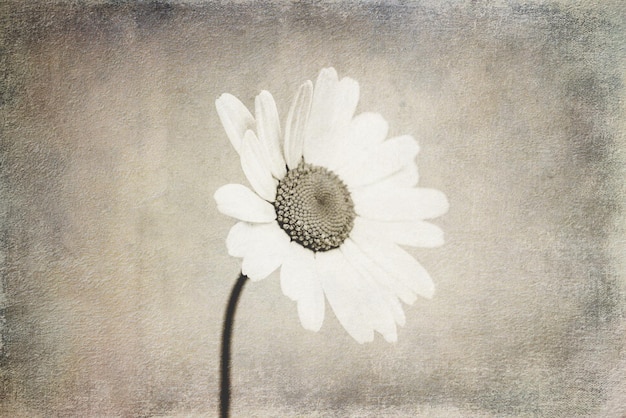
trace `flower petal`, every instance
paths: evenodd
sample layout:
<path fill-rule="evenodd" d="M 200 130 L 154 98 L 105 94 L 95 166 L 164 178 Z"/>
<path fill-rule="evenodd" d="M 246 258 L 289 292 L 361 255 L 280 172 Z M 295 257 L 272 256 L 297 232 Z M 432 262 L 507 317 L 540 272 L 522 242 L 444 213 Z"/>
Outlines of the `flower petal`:
<path fill-rule="evenodd" d="M 348 333 L 360 343 L 373 340 L 373 330 L 380 332 L 388 342 L 397 341 L 397 332 L 395 320 L 388 302 L 377 289 L 369 285 L 367 278 L 361 275 L 347 259 L 342 251 L 334 251 L 316 253 L 316 259 L 323 288 L 331 306 L 337 317 Z"/>
<path fill-rule="evenodd" d="M 401 170 L 372 185 L 373 186 L 384 188 L 399 187 L 406 188 L 415 187 L 419 180 L 418 168 L 415 162 L 410 162 L 401 169 Z"/>
<path fill-rule="evenodd" d="M 328 136 L 333 127 L 333 123 L 335 116 L 337 91 L 339 82 L 336 70 L 333 68 L 323 68 L 316 81 L 313 94 L 311 109 L 305 131 L 303 155 L 307 162 L 317 165 L 321 165 L 320 161 L 328 150 L 327 147 L 329 140 Z"/>
<path fill-rule="evenodd" d="M 260 224 L 252 224 L 244 222 L 239 222 L 231 228 L 226 241 L 227 247 L 230 255 L 236 257 L 243 257 L 242 273 L 247 276 L 253 281 L 257 281 L 267 277 L 282 264 L 286 257 L 289 249 L 289 236 L 280 228 L 276 222 Z"/>
<path fill-rule="evenodd" d="M 363 301 L 355 286 L 356 273 L 347 262 L 340 251 L 335 250 L 316 253 L 316 265 L 325 295 L 338 320 L 351 337 L 360 343 L 373 341 L 374 336 L 372 328 L 363 314 Z"/>
<path fill-rule="evenodd" d="M 248 237 L 251 233 L 251 225 L 246 222 L 237 222 L 230 230 L 227 236 L 226 243 L 229 255 L 240 258 L 244 257 L 248 250 L 250 244 Z"/>
<path fill-rule="evenodd" d="M 328 168 L 334 171 L 364 157 L 368 149 L 384 141 L 388 132 L 388 125 L 386 121 L 380 114 L 368 112 L 360 114 L 353 118 L 343 132 L 336 135 L 337 139 L 337 147 L 332 159 L 328 163 Z"/>
<path fill-rule="evenodd" d="M 371 235 L 381 237 L 389 242 L 394 242 L 401 245 L 405 245 L 417 247 L 438 247 L 444 244 L 444 235 L 442 230 L 437 226 L 424 221 L 407 221 L 393 222 L 381 221 L 359 217 L 359 222 Z"/>
<path fill-rule="evenodd" d="M 337 91 L 335 99 L 335 112 L 333 122 L 332 130 L 338 130 L 349 124 L 353 117 L 357 107 L 359 99 L 360 91 L 359 85 L 357 81 L 348 77 L 344 77 L 338 82 Z"/>
<path fill-rule="evenodd" d="M 310 110 L 313 92 L 313 86 L 310 80 L 301 85 L 288 114 L 285 131 L 285 159 L 290 170 L 296 168 L 302 159 L 305 133 L 305 130 Z"/>
<path fill-rule="evenodd" d="M 248 276 L 253 282 L 265 278 L 275 270 L 281 266 L 286 257 L 288 252 L 290 239 L 286 233 L 279 227 L 277 223 L 273 223 L 253 225 L 254 231 L 250 238 L 251 240 L 250 249 L 244 258 L 242 265 L 242 273 Z"/>
<path fill-rule="evenodd" d="M 351 239 L 347 239 L 342 245 L 341 249 L 352 264 L 362 266 L 362 269 L 370 273 L 371 276 L 380 286 L 391 294 L 396 296 L 406 304 L 413 304 L 416 299 L 416 294 L 406 285 L 385 271 L 360 249 L 356 243 Z M 404 324 L 399 322 L 401 326 Z"/>
<path fill-rule="evenodd" d="M 274 177 L 278 179 L 282 179 L 286 173 L 286 167 L 282 152 L 280 140 L 281 133 L 280 128 L 280 123 L 277 108 L 274 99 L 270 93 L 264 90 L 255 98 L 255 103 L 257 126 L 257 134 L 260 141 L 266 148 L 271 171 Z"/>
<path fill-rule="evenodd" d="M 238 219 L 243 221 L 254 222 L 273 222 L 276 218 L 275 208 L 269 203 L 261 198 L 255 193 L 245 186 L 238 184 L 228 184 L 221 187 L 215 192 L 214 197 L 219 211 L 224 214 Z"/>
<path fill-rule="evenodd" d="M 395 318 L 392 312 L 393 308 L 391 300 L 385 297 L 386 293 L 375 283 L 371 279 L 370 275 L 366 272 L 362 274 L 361 270 L 357 269 L 342 252 L 342 257 L 346 262 L 347 266 L 351 268 L 355 274 L 351 275 L 354 279 L 351 285 L 354 290 L 353 293 L 360 297 L 361 302 L 359 306 L 366 323 L 382 335 L 386 341 L 391 342 L 397 341 L 397 331 Z"/>
<path fill-rule="evenodd" d="M 351 233 L 351 237 L 360 249 L 379 265 L 380 267 L 415 292 L 423 297 L 430 298 L 434 295 L 434 284 L 429 274 L 414 258 L 401 248 L 394 244 L 383 241 L 374 236 L 370 235 L 360 222 L 356 222 Z"/>
<path fill-rule="evenodd" d="M 355 206 L 355 210 L 358 215 L 363 217 L 385 221 L 403 221 L 420 220 L 434 218 L 445 214 L 449 207 L 446 196 L 439 190 L 427 188 L 388 188 L 374 185 L 356 189 L 351 192 Z"/>
<path fill-rule="evenodd" d="M 235 150 L 239 153 L 244 135 L 247 130 L 252 129 L 255 125 L 255 121 L 252 115 L 242 102 L 234 96 L 225 92 L 217 99 L 215 103 L 218 114 L 227 135 Z"/>
<path fill-rule="evenodd" d="M 413 137 L 409 135 L 406 135 L 390 139 L 370 149 L 363 158 L 335 171 L 344 181 L 350 188 L 371 184 L 390 176 L 399 171 L 405 166 L 409 164 L 413 164 L 419 150 L 419 146 Z"/>
<path fill-rule="evenodd" d="M 392 314 L 394 321 L 400 325 L 404 325 L 406 319 L 400 303 L 388 283 L 391 280 L 387 274 L 379 268 L 361 252 L 353 241 L 349 239 L 341 245 L 341 250 L 347 261 L 360 273 L 362 286 L 366 288 L 368 293 L 380 299 L 380 303 L 387 307 L 388 312 Z M 389 327 L 387 334 L 391 337 L 395 332 L 395 328 Z M 378 279 L 374 275 L 379 275 Z"/>
<path fill-rule="evenodd" d="M 327 167 L 335 156 L 338 143 L 338 133 L 342 132 L 352 119 L 359 99 L 359 86 L 356 81 L 348 77 L 338 80 L 337 73 L 334 68 L 326 68 L 321 71 L 315 84 L 310 115 L 305 132 L 304 153 L 305 160 L 310 163 Z"/>
<path fill-rule="evenodd" d="M 244 258 L 242 265 L 242 273 L 247 276 L 253 281 L 259 281 L 269 276 L 273 272 L 280 267 L 284 259 L 284 254 L 273 253 L 271 254 L 253 254 Z"/>
<path fill-rule="evenodd" d="M 285 260 L 281 268 L 281 287 L 284 294 L 298 303 L 298 311 L 302 326 L 306 329 L 313 331 L 319 331 L 323 322 L 325 310 L 324 294 L 316 272 L 314 256 L 313 252 L 303 247 L 295 242 L 291 242 L 288 256 Z"/>
<path fill-rule="evenodd" d="M 265 160 L 263 147 L 252 130 L 247 130 L 244 136 L 240 151 L 242 168 L 248 180 L 256 192 L 264 199 L 270 202 L 274 202 L 278 181 L 273 178 Z"/>

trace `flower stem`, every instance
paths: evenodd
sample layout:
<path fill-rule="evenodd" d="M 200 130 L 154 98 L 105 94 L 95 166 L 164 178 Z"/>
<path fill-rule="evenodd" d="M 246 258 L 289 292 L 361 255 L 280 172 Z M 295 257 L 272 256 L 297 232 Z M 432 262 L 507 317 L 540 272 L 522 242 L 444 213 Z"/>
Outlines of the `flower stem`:
<path fill-rule="evenodd" d="M 230 366 L 231 350 L 230 350 L 235 313 L 238 301 L 244 285 L 249 278 L 241 272 L 231 292 L 230 298 L 226 309 L 223 327 L 221 352 L 220 375 L 220 418 L 229 418 L 230 400 Z"/>

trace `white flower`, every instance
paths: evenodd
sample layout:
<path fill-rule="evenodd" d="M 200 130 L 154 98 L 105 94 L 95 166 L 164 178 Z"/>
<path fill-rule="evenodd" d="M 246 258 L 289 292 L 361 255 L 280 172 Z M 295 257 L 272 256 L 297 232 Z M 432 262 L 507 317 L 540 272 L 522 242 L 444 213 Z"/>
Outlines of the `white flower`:
<path fill-rule="evenodd" d="M 323 323 L 326 298 L 343 327 L 359 343 L 372 341 L 376 330 L 389 342 L 397 341 L 396 324 L 403 325 L 406 319 L 399 300 L 411 305 L 418 295 L 429 298 L 433 296 L 434 285 L 427 271 L 400 246 L 435 247 L 443 244 L 443 232 L 436 226 L 423 220 L 443 215 L 448 209 L 447 197 L 438 190 L 416 187 L 418 176 L 415 160 L 419 147 L 414 138 L 408 135 L 387 139 L 388 124 L 378 113 L 364 113 L 354 116 L 359 96 L 359 84 L 348 77 L 339 80 L 334 68 L 322 69 L 314 86 L 309 80 L 301 85 L 288 114 L 283 136 L 275 103 L 271 94 L 264 90 L 256 97 L 254 117 L 234 95 L 223 94 L 216 101 L 216 108 L 228 137 L 240 156 L 242 168 L 254 191 L 240 184 L 228 184 L 216 191 L 215 196 L 219 211 L 240 220 L 228 233 L 227 246 L 230 255 L 243 258 L 241 272 L 254 281 L 263 279 L 280 267 L 281 286 L 284 294 L 296 302 L 301 323 L 306 329 L 318 331 Z"/>

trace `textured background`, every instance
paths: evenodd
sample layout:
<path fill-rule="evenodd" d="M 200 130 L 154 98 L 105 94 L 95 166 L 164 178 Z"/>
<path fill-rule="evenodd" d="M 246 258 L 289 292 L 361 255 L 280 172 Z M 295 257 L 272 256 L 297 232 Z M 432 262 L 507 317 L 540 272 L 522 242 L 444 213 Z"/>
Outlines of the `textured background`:
<path fill-rule="evenodd" d="M 623 4 L 607 2 L 601 7 L 582 2 L 485 4 L 473 1 L 443 6 L 436 3 L 304 3 L 210 4 L 138 3 L 26 3 L 7 1 L 0 4 L 1 228 L 3 307 L 0 416 L 139 416 L 214 415 L 216 411 L 219 337 L 223 310 L 240 263 L 227 255 L 224 241 L 232 220 L 217 213 L 211 194 L 223 183 L 246 181 L 217 117 L 213 100 L 224 91 L 235 94 L 250 106 L 261 88 L 272 91 L 284 116 L 297 86 L 329 65 L 361 82 L 360 110 L 381 112 L 390 123 L 392 135 L 410 133 L 420 141 L 421 185 L 443 189 L 452 204 L 448 214 L 435 222 L 447 232 L 445 247 L 413 251 L 437 282 L 437 296 L 406 308 L 407 322 L 395 345 L 378 338 L 373 344 L 358 345 L 344 332 L 330 311 L 319 334 L 300 327 L 294 303 L 281 294 L 277 275 L 246 287 L 238 312 L 234 346 L 234 412 L 240 416 L 373 416 L 490 417 L 494 416 L 619 417 L 626 415 L 626 305 L 624 223 L 625 32 Z"/>

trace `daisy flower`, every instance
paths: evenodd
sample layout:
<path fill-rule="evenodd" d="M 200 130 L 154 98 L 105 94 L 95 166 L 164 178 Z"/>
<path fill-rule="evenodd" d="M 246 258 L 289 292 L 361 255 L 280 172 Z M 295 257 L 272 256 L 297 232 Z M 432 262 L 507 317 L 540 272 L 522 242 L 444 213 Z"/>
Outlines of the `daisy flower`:
<path fill-rule="evenodd" d="M 388 124 L 380 114 L 367 112 L 355 115 L 359 94 L 359 83 L 348 77 L 339 79 L 334 68 L 321 70 L 314 86 L 310 80 L 301 85 L 288 113 L 283 134 L 275 101 L 269 92 L 263 90 L 255 99 L 253 115 L 240 100 L 226 92 L 215 101 L 218 114 L 230 141 L 240 157 L 242 169 L 252 188 L 237 184 L 228 184 L 218 189 L 214 195 L 219 211 L 238 220 L 229 232 L 226 242 L 229 254 L 242 259 L 242 273 L 254 281 L 262 280 L 279 268 L 282 292 L 296 302 L 300 321 L 305 329 L 318 331 L 323 323 L 326 299 L 342 326 L 359 343 L 373 341 L 375 330 L 391 343 L 397 340 L 397 325 L 404 325 L 405 317 L 401 303 L 412 304 L 418 295 L 431 299 L 434 292 L 434 284 L 428 272 L 400 246 L 435 247 L 443 244 L 443 231 L 425 220 L 440 216 L 449 210 L 446 196 L 438 190 L 416 187 L 418 175 L 415 159 L 420 148 L 410 134 L 387 139 Z"/>

